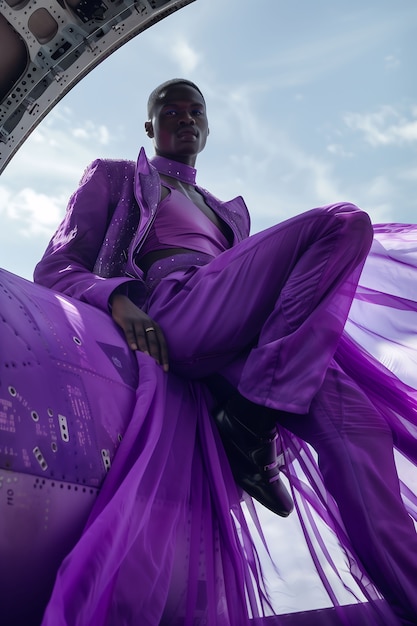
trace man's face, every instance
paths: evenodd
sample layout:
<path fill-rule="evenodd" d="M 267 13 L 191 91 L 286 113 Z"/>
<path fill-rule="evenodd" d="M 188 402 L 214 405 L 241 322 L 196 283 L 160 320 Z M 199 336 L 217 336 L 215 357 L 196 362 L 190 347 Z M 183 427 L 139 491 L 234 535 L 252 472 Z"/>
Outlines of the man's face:
<path fill-rule="evenodd" d="M 146 133 L 153 139 L 156 154 L 186 162 L 203 150 L 205 146 L 208 134 L 208 124 L 204 100 L 200 93 L 191 86 L 184 84 L 172 85 L 155 104 L 151 120 L 145 123 Z"/>

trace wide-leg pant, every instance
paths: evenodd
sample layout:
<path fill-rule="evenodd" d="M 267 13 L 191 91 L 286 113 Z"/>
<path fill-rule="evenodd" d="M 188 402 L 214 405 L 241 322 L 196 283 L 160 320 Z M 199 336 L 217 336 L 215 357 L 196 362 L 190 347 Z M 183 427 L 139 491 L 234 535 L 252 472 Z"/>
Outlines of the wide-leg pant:
<path fill-rule="evenodd" d="M 317 451 L 325 484 L 336 501 L 354 548 L 370 577 L 405 623 L 417 623 L 417 597 L 413 589 L 417 574 L 417 538 L 413 525 L 402 503 L 394 460 L 392 435 L 385 421 L 358 386 L 346 376 L 333 360 L 362 268 L 372 241 L 372 230 L 368 216 L 351 204 L 340 204 L 309 211 L 253 236 L 204 265 L 171 271 L 178 259 L 165 259 L 150 270 L 153 277 L 164 276 L 152 291 L 146 304 L 146 311 L 161 325 L 167 340 L 172 368 L 184 376 L 201 378 L 218 372 L 246 397 L 254 402 L 277 410 L 277 421 L 311 444 Z"/>
<path fill-rule="evenodd" d="M 273 408 L 301 413 L 305 413 L 321 384 L 344 327 L 360 273 L 372 241 L 372 230 L 368 215 L 348 203 L 311 210 L 249 238 L 200 267 L 191 267 L 187 270 L 171 271 L 152 291 L 145 306 L 146 311 L 162 326 L 167 342 L 172 370 L 188 377 L 200 378 L 220 372 L 246 397 L 255 402 Z M 174 257 L 157 262 L 151 270 L 152 278 L 160 272 L 170 272 L 170 264 L 183 263 L 183 259 Z"/>

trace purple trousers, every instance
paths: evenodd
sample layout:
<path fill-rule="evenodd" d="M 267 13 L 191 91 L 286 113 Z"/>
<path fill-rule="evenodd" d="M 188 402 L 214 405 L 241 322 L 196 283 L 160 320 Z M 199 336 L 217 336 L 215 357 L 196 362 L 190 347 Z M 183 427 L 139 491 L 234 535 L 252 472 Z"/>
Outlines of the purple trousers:
<path fill-rule="evenodd" d="M 343 372 L 334 359 L 361 271 L 372 242 L 372 229 L 368 216 L 353 205 L 343 203 L 309 211 L 253 236 L 208 262 L 199 255 L 183 255 L 157 262 L 148 273 L 149 285 L 154 284 L 144 308 L 161 326 L 166 336 L 172 369 L 185 377 L 201 378 L 217 373 L 225 377 L 241 394 L 254 402 L 277 410 L 277 422 L 311 444 L 318 453 L 320 468 L 327 487 L 335 499 L 354 550 L 371 578 L 404 624 L 417 624 L 417 596 L 414 589 L 417 576 L 417 535 L 402 502 L 394 460 L 391 430 L 383 417 L 356 383 Z"/>
<path fill-rule="evenodd" d="M 372 230 L 368 216 L 351 204 L 341 204 L 309 211 L 251 237 L 202 266 L 172 271 L 176 264 L 183 265 L 186 261 L 182 255 L 157 262 L 148 275 L 149 284 L 156 284 L 155 275 L 168 273 L 152 290 L 145 307 L 150 316 L 158 321 L 166 336 L 172 369 L 185 376 L 200 378 L 215 373 L 221 373 L 247 398 L 262 405 L 302 414 L 307 411 L 322 382 L 343 330 L 362 267 L 372 241 Z M 188 265 L 194 262 L 191 254 Z"/>

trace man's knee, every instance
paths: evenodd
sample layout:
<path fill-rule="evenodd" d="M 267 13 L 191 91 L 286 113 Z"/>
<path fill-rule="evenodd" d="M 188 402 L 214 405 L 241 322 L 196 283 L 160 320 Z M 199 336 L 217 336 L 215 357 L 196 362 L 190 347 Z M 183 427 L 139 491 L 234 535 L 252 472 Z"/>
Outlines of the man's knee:
<path fill-rule="evenodd" d="M 338 205 L 334 205 L 334 216 L 337 220 L 342 222 L 340 233 L 341 237 L 345 240 L 347 250 L 354 254 L 362 257 L 366 257 L 372 244 L 373 238 L 373 228 L 371 220 L 368 214 L 364 211 L 360 209 L 355 205 L 350 203 L 341 203 Z"/>

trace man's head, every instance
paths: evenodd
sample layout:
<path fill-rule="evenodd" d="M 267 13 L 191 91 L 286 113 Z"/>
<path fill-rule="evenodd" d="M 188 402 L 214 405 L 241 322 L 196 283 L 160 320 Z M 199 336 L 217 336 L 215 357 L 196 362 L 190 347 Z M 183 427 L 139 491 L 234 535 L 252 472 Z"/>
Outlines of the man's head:
<path fill-rule="evenodd" d="M 147 111 L 148 113 L 148 120 L 152 119 L 152 117 L 155 105 L 163 99 L 166 95 L 167 90 L 174 86 L 181 85 L 187 85 L 197 91 L 205 103 L 204 97 L 201 91 L 197 85 L 191 81 L 186 79 L 179 78 L 175 78 L 164 82 L 154 89 L 150 95 L 148 99 Z"/>
<path fill-rule="evenodd" d="M 144 126 L 147 134 L 153 141 L 156 154 L 193 165 L 199 152 L 204 149 L 209 132 L 206 111 L 206 105 L 204 97 L 197 85 L 187 79 L 173 79 L 158 86 L 151 94 L 148 101 L 148 119 Z"/>

